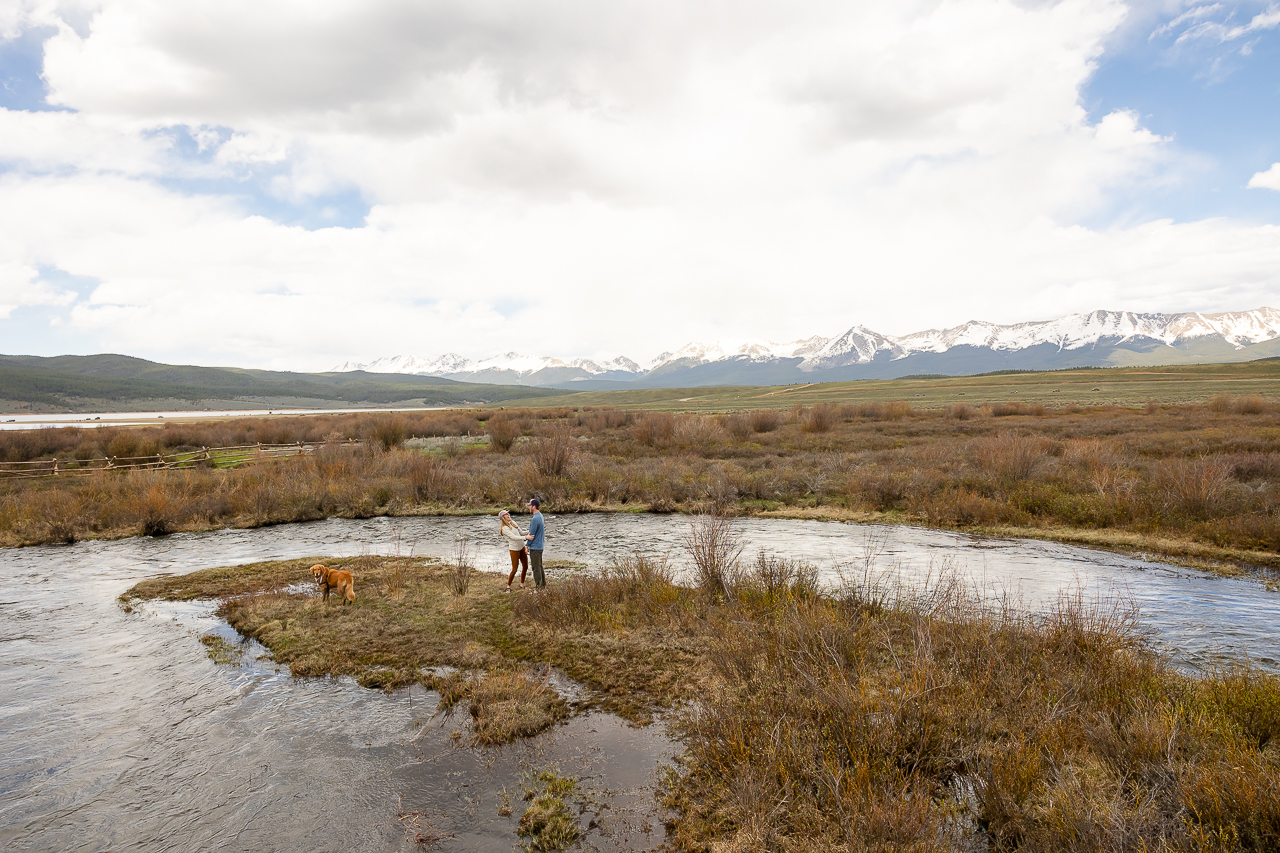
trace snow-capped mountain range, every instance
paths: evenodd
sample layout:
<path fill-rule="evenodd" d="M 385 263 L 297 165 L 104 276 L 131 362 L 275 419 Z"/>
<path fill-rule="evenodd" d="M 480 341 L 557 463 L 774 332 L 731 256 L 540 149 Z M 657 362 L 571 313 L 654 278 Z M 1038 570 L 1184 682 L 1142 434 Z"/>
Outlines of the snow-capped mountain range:
<path fill-rule="evenodd" d="M 564 387 L 664 387 L 828 381 L 862 378 L 888 378 L 923 373 L 958 375 L 1004 369 L 1051 369 L 1064 367 L 1235 361 L 1280 355 L 1280 311 L 1266 307 L 1241 312 L 1171 314 L 1097 311 L 1049 320 L 1003 325 L 976 320 L 948 329 L 931 329 L 894 338 L 857 324 L 833 339 L 819 336 L 783 343 L 759 341 L 692 343 L 639 364 L 624 356 L 605 361 L 532 357 L 512 352 L 476 361 L 449 352 L 436 358 L 395 356 L 364 363 L 344 362 L 330 372 L 408 373 L 438 376 L 462 381 Z"/>

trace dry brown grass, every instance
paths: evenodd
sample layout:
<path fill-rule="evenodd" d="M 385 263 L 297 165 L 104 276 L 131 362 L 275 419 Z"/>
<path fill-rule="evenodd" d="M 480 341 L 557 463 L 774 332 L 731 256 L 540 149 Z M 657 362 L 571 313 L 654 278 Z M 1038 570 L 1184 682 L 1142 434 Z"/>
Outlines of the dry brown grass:
<path fill-rule="evenodd" d="M 1280 566 L 1280 406 L 1229 396 L 1205 406 L 1161 406 L 1138 409 L 1064 407 L 1056 413 L 994 415 L 990 406 L 922 412 L 902 403 L 822 404 L 790 413 L 768 410 L 724 416 L 584 410 L 509 410 L 489 417 L 491 437 L 503 418 L 533 435 L 504 455 L 465 443 L 464 431 L 480 429 L 474 413 L 449 412 L 405 420 L 408 435 L 444 434 L 458 440 L 429 450 L 331 447 L 315 454 L 238 469 L 153 472 L 0 482 L 0 544 L 19 544 L 275 523 L 319 518 L 494 510 L 536 495 L 557 512 L 644 507 L 659 512 L 777 513 L 870 517 L 963 528 L 1012 528 L 1048 536 L 1095 532 L 1121 539 L 1145 536 L 1152 551 L 1220 549 L 1219 560 Z M 262 426 L 219 424 L 222 434 L 187 433 L 187 429 L 123 430 L 38 436 L 0 432 L 0 455 L 53 454 L 58 442 L 129 438 L 133 452 L 194 439 L 309 439 L 302 427 L 332 435 L 367 434 L 380 422 L 363 416 L 325 417 L 308 427 L 302 417 Z"/>
<path fill-rule="evenodd" d="M 673 586 L 661 570 L 633 562 L 596 578 L 578 578 L 519 611 L 521 616 L 586 643 L 647 633 L 694 652 L 703 667 L 695 691 L 650 691 L 646 697 L 661 704 L 697 697 L 677 727 L 689 751 L 667 784 L 667 802 L 680 813 L 667 843 L 675 849 L 700 850 L 1270 850 L 1280 841 L 1280 800 L 1267 796 L 1280 772 L 1280 679 L 1243 666 L 1194 679 L 1179 674 L 1141 646 L 1125 608 L 1067 596 L 1044 618 L 973 598 L 956 579 L 944 573 L 932 587 L 914 591 L 859 578 L 830 595 L 819 594 L 810 568 L 761 553 L 727 597 Z M 595 677 L 633 668 L 634 660 L 617 656 L 598 660 Z"/>
<path fill-rule="evenodd" d="M 541 679 L 529 671 L 493 671 L 478 677 L 468 691 L 468 710 L 472 720 L 473 742 L 479 745 L 499 745 L 532 736 L 544 730 L 568 714 L 565 704 L 552 689 L 547 686 L 545 677 Z"/>
<path fill-rule="evenodd" d="M 803 409 L 796 413 L 802 431 L 812 433 L 826 433 L 831 431 L 840 419 L 839 408 L 833 404 L 825 403 L 819 403 L 808 409 Z"/>
<path fill-rule="evenodd" d="M 957 584 L 945 582 L 921 594 L 853 586 L 832 597 L 796 596 L 779 608 L 736 614 L 710 639 L 711 688 L 679 727 L 690 752 L 668 785 L 668 803 L 682 812 L 669 843 L 674 849 L 791 850 L 1197 850 L 1210 835 L 1227 849 L 1267 850 L 1280 843 L 1280 801 L 1263 794 L 1280 776 L 1280 751 L 1266 745 L 1280 730 L 1268 710 L 1280 697 L 1280 680 L 1259 673 L 1216 675 L 1200 681 L 1180 676 L 1139 646 L 1123 612 L 1067 599 L 1045 619 L 1033 618 L 973 600 Z"/>
<path fill-rule="evenodd" d="M 781 416 L 777 411 L 770 409 L 763 409 L 752 412 L 749 417 L 752 430 L 757 433 L 767 433 L 772 432 L 778 428 L 781 422 Z"/>

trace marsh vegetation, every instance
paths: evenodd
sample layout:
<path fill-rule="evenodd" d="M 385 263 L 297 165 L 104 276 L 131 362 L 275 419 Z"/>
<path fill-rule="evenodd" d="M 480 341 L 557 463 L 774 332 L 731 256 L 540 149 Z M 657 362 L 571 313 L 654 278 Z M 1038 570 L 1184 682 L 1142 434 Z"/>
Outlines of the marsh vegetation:
<path fill-rule="evenodd" d="M 144 453 L 225 444 L 304 442 L 315 448 L 312 454 L 229 469 L 112 473 L 0 482 L 0 542 L 19 544 L 268 524 L 331 517 L 486 512 L 538 495 L 555 513 L 598 510 L 701 511 L 919 523 L 940 527 L 1055 538 L 1098 546 L 1127 548 L 1230 565 L 1280 566 L 1280 407 L 1259 397 L 1217 397 L 1204 404 L 1131 408 L 958 403 L 945 409 L 919 409 L 901 401 L 756 410 L 714 415 L 608 409 L 563 409 L 430 412 L 414 415 L 333 415 L 131 429 L 15 431 L 0 433 L 0 461 Z M 356 449 L 342 443 L 353 436 L 366 442 Z"/>
<path fill-rule="evenodd" d="M 1241 662 L 1197 678 L 1181 674 L 1143 646 L 1125 607 L 1066 594 L 1045 613 L 1029 614 L 1000 599 L 980 599 L 945 566 L 916 588 L 882 580 L 868 567 L 832 586 L 819 587 L 813 567 L 765 552 L 740 557 L 713 519 L 695 525 L 687 546 L 720 563 L 698 569 L 695 585 L 678 584 L 666 562 L 644 558 L 622 559 L 597 574 L 574 574 L 538 596 L 502 595 L 500 583 L 475 584 L 461 597 L 450 588 L 450 565 L 398 558 L 365 557 L 345 562 L 358 576 L 363 594 L 353 608 L 328 607 L 294 585 L 304 579 L 309 559 L 212 570 L 137 584 L 127 597 L 224 597 L 220 611 L 240 633 L 257 639 L 297 675 L 350 674 L 372 688 L 421 683 L 439 692 L 441 711 L 466 706 L 474 745 L 494 744 L 533 734 L 574 712 L 604 707 L 642 725 L 662 715 L 687 749 L 662 788 L 673 815 L 666 843 L 675 850 L 1119 850 L 1216 851 L 1277 849 L 1280 832 L 1280 680 Z M 553 777 L 531 785 L 523 828 L 568 840 L 576 830 L 563 802 L 572 781 Z M 587 697 L 570 706 L 547 682 L 554 667 L 585 685 Z"/>

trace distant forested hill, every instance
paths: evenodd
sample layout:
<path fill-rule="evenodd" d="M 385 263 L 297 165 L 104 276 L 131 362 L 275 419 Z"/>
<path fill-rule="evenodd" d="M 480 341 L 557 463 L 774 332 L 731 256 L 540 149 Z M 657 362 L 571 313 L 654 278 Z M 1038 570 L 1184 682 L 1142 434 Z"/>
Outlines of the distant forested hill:
<path fill-rule="evenodd" d="M 76 411 L 107 403 L 127 409 L 149 401 L 184 401 L 197 408 L 212 403 L 231 404 L 240 403 L 282 406 L 291 404 L 326 405 L 456 405 L 499 402 L 517 397 L 527 399 L 538 394 L 531 388 L 467 383 L 429 376 L 356 372 L 311 374 L 228 368 L 162 364 L 119 354 L 47 357 L 0 355 L 0 401 Z"/>

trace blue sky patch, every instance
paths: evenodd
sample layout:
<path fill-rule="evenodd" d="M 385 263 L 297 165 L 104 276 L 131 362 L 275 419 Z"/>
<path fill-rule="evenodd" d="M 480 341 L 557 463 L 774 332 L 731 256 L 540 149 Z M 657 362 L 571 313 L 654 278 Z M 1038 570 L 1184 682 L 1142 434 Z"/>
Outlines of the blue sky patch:
<path fill-rule="evenodd" d="M 49 105 L 46 100 L 47 88 L 41 76 L 43 68 L 43 42 L 58 31 L 53 26 L 26 29 L 15 39 L 0 41 L 0 107 L 12 110 L 41 111 L 66 109 Z"/>
<path fill-rule="evenodd" d="M 1104 56 L 1098 70 L 1082 92 L 1082 101 L 1094 122 L 1118 108 L 1137 112 L 1141 125 L 1162 136 L 1171 137 L 1177 151 L 1194 156 L 1203 166 L 1179 170 L 1180 180 L 1175 185 L 1145 190 L 1141 195 L 1116 199 L 1106 216 L 1125 221 L 1168 217 L 1181 222 L 1220 216 L 1258 222 L 1275 221 L 1280 215 L 1280 192 L 1245 188 L 1251 176 L 1280 160 L 1280 29 L 1263 30 L 1229 41 L 1208 37 L 1177 41 L 1185 26 L 1134 40 Z M 1247 24 L 1258 6 L 1241 6 L 1232 16 L 1226 8 L 1216 19 L 1235 25 Z"/>
<path fill-rule="evenodd" d="M 271 168 L 256 169 L 240 177 L 212 178 L 165 178 L 157 182 L 168 189 L 188 195 L 218 196 L 235 202 L 246 216 L 259 216 L 284 225 L 313 230 L 328 228 L 361 228 L 371 208 L 357 188 L 346 188 L 300 199 L 285 199 L 269 191 L 272 179 L 288 171 L 288 163 Z"/>

